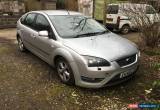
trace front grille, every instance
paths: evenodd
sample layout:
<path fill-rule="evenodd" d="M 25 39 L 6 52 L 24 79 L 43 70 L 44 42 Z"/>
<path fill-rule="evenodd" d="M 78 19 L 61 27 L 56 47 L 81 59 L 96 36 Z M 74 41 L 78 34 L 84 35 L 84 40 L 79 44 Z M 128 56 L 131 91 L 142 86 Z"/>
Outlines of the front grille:
<path fill-rule="evenodd" d="M 127 57 L 117 60 L 117 64 L 118 63 L 120 67 L 126 66 L 135 62 L 136 60 L 137 55 L 135 53 L 134 55 Z"/>

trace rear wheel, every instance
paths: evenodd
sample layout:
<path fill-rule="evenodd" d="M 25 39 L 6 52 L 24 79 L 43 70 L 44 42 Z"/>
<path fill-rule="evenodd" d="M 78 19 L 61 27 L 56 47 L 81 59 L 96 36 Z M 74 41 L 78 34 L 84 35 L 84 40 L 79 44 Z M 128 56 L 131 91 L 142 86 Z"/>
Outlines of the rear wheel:
<path fill-rule="evenodd" d="M 123 34 L 128 34 L 130 30 L 130 26 L 128 25 L 124 25 L 123 27 L 122 25 L 121 32 Z"/>
<path fill-rule="evenodd" d="M 64 58 L 61 57 L 57 59 L 56 62 L 56 68 L 58 75 L 63 83 L 70 85 L 74 85 L 75 84 L 75 80 L 74 77 L 73 72 L 70 65 L 69 64 Z"/>
<path fill-rule="evenodd" d="M 19 37 L 17 38 L 19 50 L 22 52 L 26 51 L 26 49 L 21 38 L 22 37 Z"/>

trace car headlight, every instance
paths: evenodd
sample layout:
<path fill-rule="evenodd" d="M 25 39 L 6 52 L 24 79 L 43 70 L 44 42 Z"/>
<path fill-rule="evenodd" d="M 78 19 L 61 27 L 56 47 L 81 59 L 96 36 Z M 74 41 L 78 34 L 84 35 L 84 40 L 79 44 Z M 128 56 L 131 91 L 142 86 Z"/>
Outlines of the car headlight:
<path fill-rule="evenodd" d="M 85 56 L 83 57 L 87 60 L 88 66 L 89 67 L 99 67 L 110 66 L 110 63 L 106 60 L 102 58 L 94 57 L 89 56 Z"/>

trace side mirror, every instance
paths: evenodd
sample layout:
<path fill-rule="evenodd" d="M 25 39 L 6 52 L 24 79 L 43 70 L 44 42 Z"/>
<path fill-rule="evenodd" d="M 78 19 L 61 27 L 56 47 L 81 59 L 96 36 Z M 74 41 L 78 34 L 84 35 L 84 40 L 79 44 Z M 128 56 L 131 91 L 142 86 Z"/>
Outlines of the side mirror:
<path fill-rule="evenodd" d="M 39 33 L 39 36 L 45 37 L 48 37 L 49 35 L 48 31 L 39 31 L 38 35 Z"/>

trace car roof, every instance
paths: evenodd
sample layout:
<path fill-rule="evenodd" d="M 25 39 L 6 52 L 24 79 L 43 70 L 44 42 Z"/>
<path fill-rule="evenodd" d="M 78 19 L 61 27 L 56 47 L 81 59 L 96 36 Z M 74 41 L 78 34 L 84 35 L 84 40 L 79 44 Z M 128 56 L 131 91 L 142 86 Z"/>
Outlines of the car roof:
<path fill-rule="evenodd" d="M 31 11 L 31 12 L 44 13 L 48 15 L 83 15 L 81 13 L 73 11 L 61 10 L 40 10 L 38 11 Z"/>

